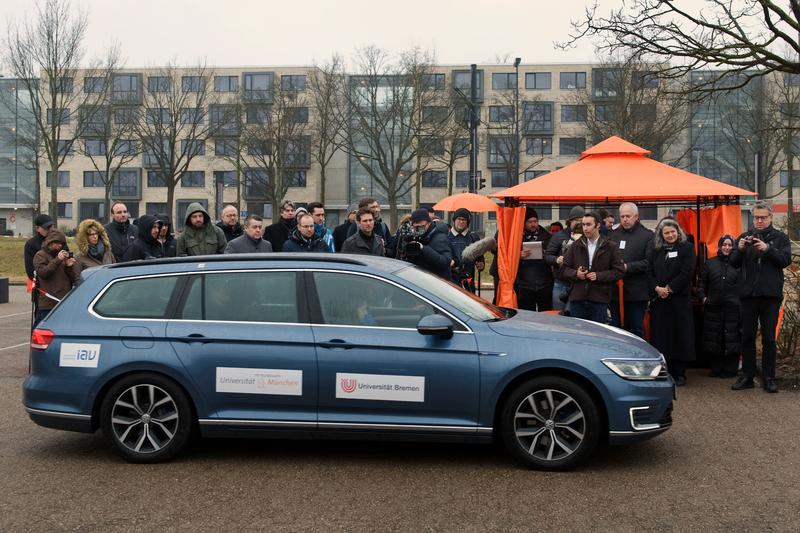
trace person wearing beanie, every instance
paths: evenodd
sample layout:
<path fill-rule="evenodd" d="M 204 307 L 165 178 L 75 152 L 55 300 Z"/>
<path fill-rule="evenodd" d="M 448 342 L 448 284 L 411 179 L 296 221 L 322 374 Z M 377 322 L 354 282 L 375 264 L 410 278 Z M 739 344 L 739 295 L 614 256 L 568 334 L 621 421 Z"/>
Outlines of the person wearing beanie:
<path fill-rule="evenodd" d="M 41 250 L 35 254 L 33 261 L 37 280 L 36 309 L 34 315 L 34 328 L 40 322 L 71 289 L 77 279 L 79 274 L 75 258 L 65 249 L 66 243 L 66 236 L 59 231 L 53 230 L 45 237 Z"/>
<path fill-rule="evenodd" d="M 476 293 L 475 276 L 475 270 L 483 271 L 485 267 L 485 260 L 482 255 L 474 260 L 466 259 L 462 257 L 465 249 L 482 238 L 477 233 L 470 231 L 471 213 L 467 208 L 459 208 L 454 212 L 453 217 L 452 227 L 447 233 L 454 261 L 452 272 L 452 281 L 472 293 Z"/>
<path fill-rule="evenodd" d="M 413 211 L 411 215 L 411 223 L 415 233 L 415 239 L 407 243 L 404 252 L 405 260 L 446 280 L 451 280 L 451 268 L 454 263 L 451 249 L 447 236 L 436 228 L 427 209 L 421 208 Z"/>
<path fill-rule="evenodd" d="M 518 295 L 518 308 L 533 311 L 547 311 L 552 309 L 553 276 L 550 269 L 543 257 L 539 259 L 531 258 L 531 250 L 523 249 L 521 253 L 517 277 L 515 284 L 515 291 Z M 532 207 L 527 207 L 524 224 L 522 242 L 542 242 L 542 252 L 547 248 L 552 235 L 539 225 L 538 212 Z"/>
<path fill-rule="evenodd" d="M 566 221 L 566 228 L 552 236 L 546 248 L 545 255 L 545 261 L 552 271 L 554 279 L 552 298 L 552 309 L 568 314 L 568 294 L 571 286 L 570 282 L 561 276 L 561 272 L 564 255 L 568 247 L 574 243 L 580 236 L 582 232 L 581 223 L 585 212 L 582 206 L 573 206 Z"/>
<path fill-rule="evenodd" d="M 345 220 L 342 224 L 334 228 L 333 232 L 332 232 L 335 250 L 342 250 L 345 241 L 348 237 L 348 231 L 352 225 L 356 224 L 356 215 L 359 210 L 358 204 L 355 203 L 348 206 Z"/>

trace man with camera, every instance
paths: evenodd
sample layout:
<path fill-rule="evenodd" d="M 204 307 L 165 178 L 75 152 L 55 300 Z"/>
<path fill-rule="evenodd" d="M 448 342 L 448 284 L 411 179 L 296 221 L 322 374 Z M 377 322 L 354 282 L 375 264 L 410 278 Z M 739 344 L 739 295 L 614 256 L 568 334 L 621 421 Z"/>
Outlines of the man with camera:
<path fill-rule="evenodd" d="M 398 256 L 446 280 L 451 280 L 452 253 L 447 236 L 443 233 L 433 224 L 428 211 L 424 207 L 411 212 L 411 226 L 408 232 L 401 232 L 401 237 L 398 243 Z"/>
<path fill-rule="evenodd" d="M 783 295 L 784 269 L 791 264 L 791 243 L 787 235 L 772 226 L 772 211 L 769 205 L 763 202 L 757 202 L 752 209 L 753 229 L 739 236 L 737 248 L 732 251 L 729 260 L 731 266 L 742 269 L 741 297 L 743 374 L 732 387 L 733 391 L 753 388 L 756 369 L 756 358 L 755 341 L 759 322 L 761 326 L 762 344 L 762 374 L 764 390 L 771 393 L 778 392 L 775 376 L 776 346 L 775 336 L 779 311 Z"/>
<path fill-rule="evenodd" d="M 41 250 L 34 255 L 33 264 L 36 275 L 36 310 L 34 314 L 34 327 L 40 322 L 71 289 L 79 274 L 73 254 L 64 249 L 67 243 L 65 235 L 59 231 L 53 230 L 45 238 Z"/>
<path fill-rule="evenodd" d="M 476 290 L 475 281 L 475 270 L 482 271 L 485 267 L 485 258 L 481 256 L 473 260 L 469 258 L 463 258 L 463 252 L 468 246 L 482 240 L 477 233 L 470 231 L 471 213 L 467 208 L 459 208 L 453 214 L 453 226 L 447 233 L 448 238 L 455 261 L 452 270 L 452 281 L 474 294 Z"/>

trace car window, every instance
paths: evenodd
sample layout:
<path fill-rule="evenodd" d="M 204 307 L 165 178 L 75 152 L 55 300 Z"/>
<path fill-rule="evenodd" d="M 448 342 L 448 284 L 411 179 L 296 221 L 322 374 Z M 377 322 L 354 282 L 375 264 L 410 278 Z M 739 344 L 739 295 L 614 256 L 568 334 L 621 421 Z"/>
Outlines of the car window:
<path fill-rule="evenodd" d="M 394 285 L 371 277 L 353 274 L 326 272 L 315 272 L 313 274 L 324 324 L 408 328 L 415 328 L 422 317 L 436 313 L 435 308 L 423 300 L 403 289 Z"/>
<path fill-rule="evenodd" d="M 197 275 L 191 277 L 187 288 L 188 292 L 181 310 L 177 313 L 176 318 L 188 320 L 202 320 L 203 316 L 202 299 L 202 286 L 203 276 Z"/>
<path fill-rule="evenodd" d="M 170 299 L 179 277 L 175 276 L 162 276 L 156 277 L 132 279 L 119 281 L 110 286 L 94 307 L 94 311 L 103 317 L 118 318 L 145 318 L 156 319 L 165 317 Z"/>
<path fill-rule="evenodd" d="M 296 274 L 292 272 L 262 272 L 232 272 L 208 273 L 204 275 L 203 308 L 205 320 L 294 323 L 298 322 L 298 308 L 296 294 Z M 197 307 L 199 307 L 197 300 L 193 300 L 194 285 L 187 299 L 188 309 L 184 305 L 184 312 L 194 316 L 198 315 Z"/>

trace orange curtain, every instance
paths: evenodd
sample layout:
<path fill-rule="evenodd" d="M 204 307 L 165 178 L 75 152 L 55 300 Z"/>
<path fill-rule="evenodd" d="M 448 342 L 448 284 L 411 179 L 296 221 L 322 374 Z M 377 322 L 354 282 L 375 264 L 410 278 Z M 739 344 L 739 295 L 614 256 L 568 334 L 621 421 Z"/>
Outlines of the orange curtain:
<path fill-rule="evenodd" d="M 514 283 L 518 270 L 521 251 L 525 214 L 526 210 L 524 207 L 512 208 L 503 207 L 498 210 L 498 253 L 496 259 L 498 263 L 499 286 L 497 290 L 497 305 L 502 307 L 517 308 L 517 297 L 514 291 Z"/>
<path fill-rule="evenodd" d="M 695 250 L 697 253 L 699 241 L 705 242 L 708 250 L 708 258 L 715 257 L 717 253 L 717 242 L 722 236 L 727 234 L 736 238 L 742 233 L 741 212 L 739 205 L 726 205 L 713 208 L 700 210 L 700 239 L 695 235 Z M 684 209 L 677 213 L 676 219 L 687 234 L 695 234 L 697 225 L 696 211 L 691 209 Z"/>

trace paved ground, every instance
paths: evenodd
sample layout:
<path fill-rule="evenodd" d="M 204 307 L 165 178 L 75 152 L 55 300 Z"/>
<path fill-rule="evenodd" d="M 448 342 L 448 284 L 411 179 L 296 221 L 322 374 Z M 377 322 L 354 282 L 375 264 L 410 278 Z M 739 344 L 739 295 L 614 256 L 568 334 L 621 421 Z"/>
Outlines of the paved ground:
<path fill-rule="evenodd" d="M 730 381 L 705 378 L 701 371 L 689 372 L 689 385 L 680 390 L 673 429 L 654 440 L 632 447 L 608 449 L 579 471 L 560 474 L 526 471 L 510 463 L 499 447 L 475 445 L 383 444 L 348 442 L 205 441 L 198 444 L 191 453 L 171 463 L 152 466 L 130 465 L 119 460 L 101 436 L 47 430 L 34 425 L 22 410 L 20 387 L 27 368 L 27 346 L 29 318 L 22 288 L 12 286 L 12 303 L 0 306 L 0 531 L 46 531 L 69 530 L 108 531 L 145 530 L 163 531 L 316 530 L 590 530 L 595 531 L 708 530 L 798 531 L 800 522 L 800 394 L 792 392 L 768 395 L 759 390 L 730 392 Z"/>

